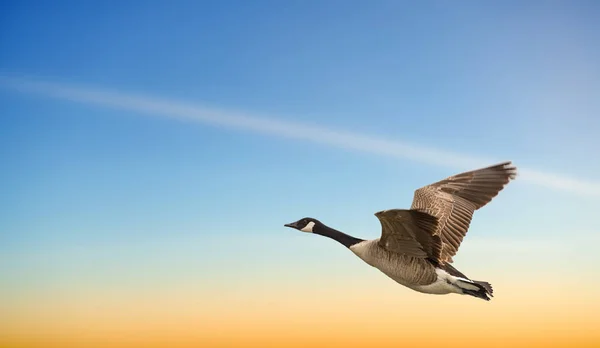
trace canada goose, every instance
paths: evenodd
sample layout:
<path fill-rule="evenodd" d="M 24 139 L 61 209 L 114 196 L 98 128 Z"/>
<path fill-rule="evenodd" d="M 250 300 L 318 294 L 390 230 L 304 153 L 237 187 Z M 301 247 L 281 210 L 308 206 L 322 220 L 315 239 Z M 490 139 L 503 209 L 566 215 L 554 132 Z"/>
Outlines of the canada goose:
<path fill-rule="evenodd" d="M 516 167 L 508 161 L 491 166 L 458 174 L 416 190 L 411 208 L 385 210 L 374 213 L 382 225 L 382 233 L 380 238 L 372 240 L 365 240 L 353 237 L 327 226 L 316 219 L 308 217 L 283 225 L 305 232 L 314 233 L 334 239 L 348 248 L 366 263 L 378 269 L 396 282 L 416 291 L 431 294 L 445 294 L 454 293 L 474 296 L 489 301 L 493 291 L 492 287 L 488 282 L 471 280 L 450 264 L 468 230 L 474 212 L 491 201 L 517 173 Z"/>

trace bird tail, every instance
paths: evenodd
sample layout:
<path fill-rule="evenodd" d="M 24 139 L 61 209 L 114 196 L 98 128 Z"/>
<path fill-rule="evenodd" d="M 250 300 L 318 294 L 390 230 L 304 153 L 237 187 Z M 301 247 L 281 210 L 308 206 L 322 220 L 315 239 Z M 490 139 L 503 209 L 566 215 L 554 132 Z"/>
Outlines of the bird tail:
<path fill-rule="evenodd" d="M 467 282 L 460 280 L 458 286 L 462 289 L 463 293 L 469 295 L 489 301 L 493 295 L 493 289 L 490 283 L 483 281 L 473 281 Z"/>

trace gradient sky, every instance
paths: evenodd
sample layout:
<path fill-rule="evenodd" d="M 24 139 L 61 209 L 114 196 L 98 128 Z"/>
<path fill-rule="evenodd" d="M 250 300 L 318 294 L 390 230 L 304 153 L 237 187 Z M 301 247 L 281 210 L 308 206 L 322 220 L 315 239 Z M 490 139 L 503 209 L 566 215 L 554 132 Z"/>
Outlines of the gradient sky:
<path fill-rule="evenodd" d="M 431 337 L 419 324 L 428 322 L 426 313 L 450 311 L 448 323 L 430 343 L 444 336 L 458 345 L 462 336 L 495 337 L 494 342 L 597 343 L 600 306 L 597 210 L 600 205 L 600 43 L 600 3 L 593 1 L 402 2 L 390 1 L 130 1 L 117 4 L 97 1 L 6 1 L 0 4 L 0 293 L 0 344 L 18 347 L 103 343 L 130 345 L 166 342 L 191 345 L 211 342 L 214 346 L 319 342 L 368 342 L 374 336 L 385 346 L 397 346 L 396 336 Z M 283 224 L 309 215 L 360 238 L 378 238 L 381 228 L 373 213 L 382 209 L 410 207 L 414 189 L 472 167 L 447 164 L 454 159 L 512 160 L 520 168 L 572 180 L 580 189 L 562 189 L 558 183 L 537 184 L 535 175 L 515 180 L 491 204 L 478 212 L 453 264 L 470 277 L 492 282 L 498 296 L 489 303 L 455 295 L 440 297 L 417 294 L 392 282 L 332 241 L 283 228 Z M 92 102 L 80 95 L 104 90 L 124 98 L 142 98 L 145 106 L 159 99 L 169 106 L 155 114 L 137 106 Z M 362 151 L 361 145 L 330 146 L 323 131 L 385 141 L 376 151 Z M 188 104 L 197 110 L 219 110 L 211 120 L 180 120 L 169 112 Z M 419 150 L 434 149 L 434 160 L 428 161 L 385 150 L 389 144 L 409 144 Z M 285 127 L 252 126 L 217 120 L 240 115 Z M 21 88 L 29 83 L 47 83 L 43 89 Z M 468 326 L 455 315 L 463 312 Z M 487 325 L 473 318 L 489 318 Z"/>

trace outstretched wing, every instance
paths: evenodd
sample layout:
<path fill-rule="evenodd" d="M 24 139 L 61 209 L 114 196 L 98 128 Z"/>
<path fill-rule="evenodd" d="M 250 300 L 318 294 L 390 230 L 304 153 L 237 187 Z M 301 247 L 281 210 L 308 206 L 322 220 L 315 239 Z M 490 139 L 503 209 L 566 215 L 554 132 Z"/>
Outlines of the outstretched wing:
<path fill-rule="evenodd" d="M 499 193 L 510 180 L 516 178 L 516 169 L 511 162 L 504 162 L 495 165 L 454 175 L 435 183 L 426 186 L 416 190 L 414 194 L 414 198 L 411 209 L 425 212 L 437 218 L 438 223 L 433 235 L 441 238 L 442 247 L 434 258 L 440 262 L 452 262 L 452 258 L 457 252 L 459 247 L 469 228 L 474 212 L 488 203 Z"/>
<path fill-rule="evenodd" d="M 419 258 L 425 258 L 439 254 L 442 246 L 440 237 L 434 234 L 438 226 L 438 222 L 436 218 L 426 213 L 414 210 L 392 209 L 378 212 L 374 214 L 379 220 L 382 226 L 382 233 L 379 243 L 380 246 L 394 253 L 403 254 Z"/>

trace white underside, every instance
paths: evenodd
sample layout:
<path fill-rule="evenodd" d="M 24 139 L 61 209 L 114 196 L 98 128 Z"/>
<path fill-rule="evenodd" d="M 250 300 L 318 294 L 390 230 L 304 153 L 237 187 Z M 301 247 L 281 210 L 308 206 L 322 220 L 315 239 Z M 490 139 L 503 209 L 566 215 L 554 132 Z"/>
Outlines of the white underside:
<path fill-rule="evenodd" d="M 380 257 L 380 253 L 377 246 L 378 240 L 371 240 L 369 241 L 364 241 L 350 247 L 350 248 L 357 256 L 370 265 L 378 269 L 397 282 L 407 287 L 419 292 L 431 294 L 447 294 L 452 293 L 463 294 L 462 289 L 473 290 L 478 290 L 478 287 L 474 285 L 472 281 L 462 278 L 453 276 L 441 269 L 436 268 L 437 279 L 433 283 L 426 285 L 416 285 L 408 283 L 400 276 L 402 265 L 392 264 L 385 258 Z"/>
<path fill-rule="evenodd" d="M 431 284 L 426 285 L 422 285 L 410 286 L 409 287 L 416 291 L 432 294 L 445 294 L 454 293 L 463 294 L 462 289 L 473 290 L 478 290 L 478 286 L 472 285 L 472 281 L 458 277 L 453 276 L 449 274 L 445 271 L 441 269 L 436 269 L 436 273 L 438 276 L 435 282 Z"/>

